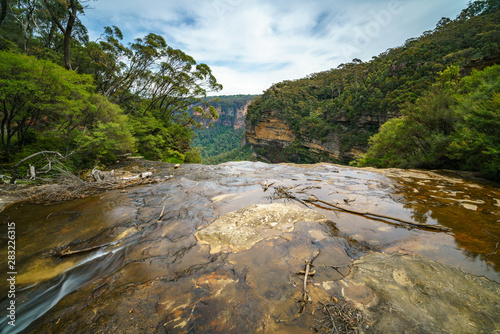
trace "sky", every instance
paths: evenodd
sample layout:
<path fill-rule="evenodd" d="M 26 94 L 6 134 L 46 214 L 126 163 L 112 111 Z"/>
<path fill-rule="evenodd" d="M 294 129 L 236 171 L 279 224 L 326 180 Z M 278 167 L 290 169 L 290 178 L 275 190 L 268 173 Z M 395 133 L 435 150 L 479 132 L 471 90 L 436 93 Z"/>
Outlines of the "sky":
<path fill-rule="evenodd" d="M 442 17 L 454 18 L 468 5 L 468 0 L 246 0 L 93 0 L 81 20 L 88 29 L 91 40 L 97 40 L 107 26 L 117 26 L 123 32 L 125 44 L 152 32 L 163 36 L 170 46 L 180 49 L 200 63 L 209 65 L 218 81 L 224 86 L 224 90 L 210 95 L 260 94 L 274 83 L 302 78 L 310 74 L 328 70 L 356 58 L 367 61 L 388 49 L 402 45 L 407 39 L 420 36 L 424 31 L 433 30 Z"/>

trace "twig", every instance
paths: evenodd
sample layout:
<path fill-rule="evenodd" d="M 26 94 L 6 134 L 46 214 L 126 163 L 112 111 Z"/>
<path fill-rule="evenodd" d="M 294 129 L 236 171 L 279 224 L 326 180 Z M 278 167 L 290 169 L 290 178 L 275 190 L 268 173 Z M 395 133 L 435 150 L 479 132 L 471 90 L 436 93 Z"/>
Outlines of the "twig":
<path fill-rule="evenodd" d="M 500 242 L 497 242 L 495 246 L 495 248 L 493 252 L 494 253 L 485 254 L 488 255 L 495 255 L 497 254 L 497 250 L 500 243 Z"/>
<path fill-rule="evenodd" d="M 333 326 L 332 333 L 337 333 L 338 331 L 335 324 L 335 319 L 334 317 L 327 306 L 320 301 L 319 302 L 325 310 L 326 310 L 330 317 L 332 328 Z"/>
<path fill-rule="evenodd" d="M 482 231 L 498 239 L 499 239 L 499 237 L 483 229 L 482 230 Z"/>

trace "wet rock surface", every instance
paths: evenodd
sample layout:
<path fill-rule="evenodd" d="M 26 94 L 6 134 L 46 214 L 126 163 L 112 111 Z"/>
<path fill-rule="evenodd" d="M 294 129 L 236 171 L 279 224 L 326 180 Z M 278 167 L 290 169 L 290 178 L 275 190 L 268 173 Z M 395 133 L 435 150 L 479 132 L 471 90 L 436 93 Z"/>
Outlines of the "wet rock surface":
<path fill-rule="evenodd" d="M 442 332 L 461 333 L 493 333 L 500 330 L 500 286 L 494 282 L 467 274 L 458 269 L 416 256 L 396 254 L 392 255 L 376 253 L 363 257 L 354 263 L 352 273 L 349 277 L 337 283 L 337 287 L 341 290 L 344 298 L 353 302 L 359 308 L 364 310 L 367 318 L 372 325 L 366 331 L 377 333 L 438 333 Z"/>
<path fill-rule="evenodd" d="M 139 170 L 151 169 L 157 182 L 52 206 L 14 204 L 2 213 L 4 231 L 7 222 L 16 222 L 17 268 L 17 331 L 0 322 L 0 333 L 10 333 L 23 330 L 28 333 L 256 333 L 310 333 L 317 322 L 319 303 L 332 303 L 332 297 L 351 302 L 365 313 L 367 321 L 361 329 L 367 332 L 403 332 L 416 333 L 453 332 L 478 333 L 499 330 L 499 259 L 496 246 L 500 239 L 500 190 L 487 183 L 438 172 L 359 169 L 327 164 L 305 166 L 239 162 L 215 166 L 183 165 L 177 169 L 172 165 L 150 162 L 137 162 Z M 451 228 L 451 232 L 440 232 L 406 226 L 395 221 L 375 219 L 347 213 L 324 204 L 305 202 L 310 196 L 358 211 L 367 212 Z M 315 274 L 306 281 L 311 302 L 299 315 L 304 276 L 296 274 L 304 268 L 305 261 L 313 261 Z M 63 250 L 90 250 L 69 256 L 55 256 Z M 0 292 L 5 296 L 9 286 L 2 282 Z M 4 310 L 9 300 L 2 298 L 0 308 Z M 2 238 L 1 249 L 6 252 L 6 238 Z M 5 266 L 6 253 L 0 259 L 0 265 Z"/>

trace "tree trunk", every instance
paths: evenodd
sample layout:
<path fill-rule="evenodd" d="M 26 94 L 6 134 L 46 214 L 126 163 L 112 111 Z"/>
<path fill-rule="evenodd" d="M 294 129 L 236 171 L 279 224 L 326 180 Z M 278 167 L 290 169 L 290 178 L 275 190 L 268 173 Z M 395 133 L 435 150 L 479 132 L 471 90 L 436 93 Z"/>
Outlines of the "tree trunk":
<path fill-rule="evenodd" d="M 70 6 L 68 9 L 69 17 L 65 28 L 60 21 L 56 16 L 50 5 L 47 0 L 43 0 L 45 5 L 51 16 L 54 22 L 60 29 L 64 36 L 64 61 L 66 69 L 71 69 L 70 47 L 72 31 L 75 23 L 78 9 L 78 0 L 70 0 Z"/>
<path fill-rule="evenodd" d="M 71 69 L 70 47 L 72 31 L 76 20 L 77 10 L 77 0 L 71 0 L 70 3 L 69 13 L 69 17 L 66 28 L 64 32 L 64 60 L 66 69 L 72 70 Z"/>
<path fill-rule="evenodd" d="M 6 16 L 7 12 L 8 0 L 0 0 L 1 7 L 0 16 L 0 25 L 1 25 Z"/>

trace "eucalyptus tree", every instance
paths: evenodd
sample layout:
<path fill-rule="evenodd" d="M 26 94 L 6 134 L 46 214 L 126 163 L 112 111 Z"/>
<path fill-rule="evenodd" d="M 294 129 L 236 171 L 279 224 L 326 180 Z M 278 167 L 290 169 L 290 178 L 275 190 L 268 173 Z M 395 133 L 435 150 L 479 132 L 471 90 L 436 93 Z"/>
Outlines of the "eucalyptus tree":
<path fill-rule="evenodd" d="M 171 150 L 183 155 L 190 148 L 189 143 L 193 135 L 191 127 L 200 125 L 196 118 L 200 117 L 215 120 L 218 116 L 215 108 L 208 103 L 203 102 L 208 93 L 220 91 L 223 87 L 217 81 L 208 65 L 198 63 L 189 55 L 168 45 L 162 36 L 151 33 L 126 45 L 122 44 L 123 36 L 118 27 L 106 27 L 99 41 L 89 43 L 80 58 L 85 72 L 93 75 L 97 91 L 119 105 L 134 119 L 139 148 L 148 158 L 165 160 Z M 193 112 L 189 112 L 189 106 L 202 101 L 202 106 L 197 106 Z"/>

